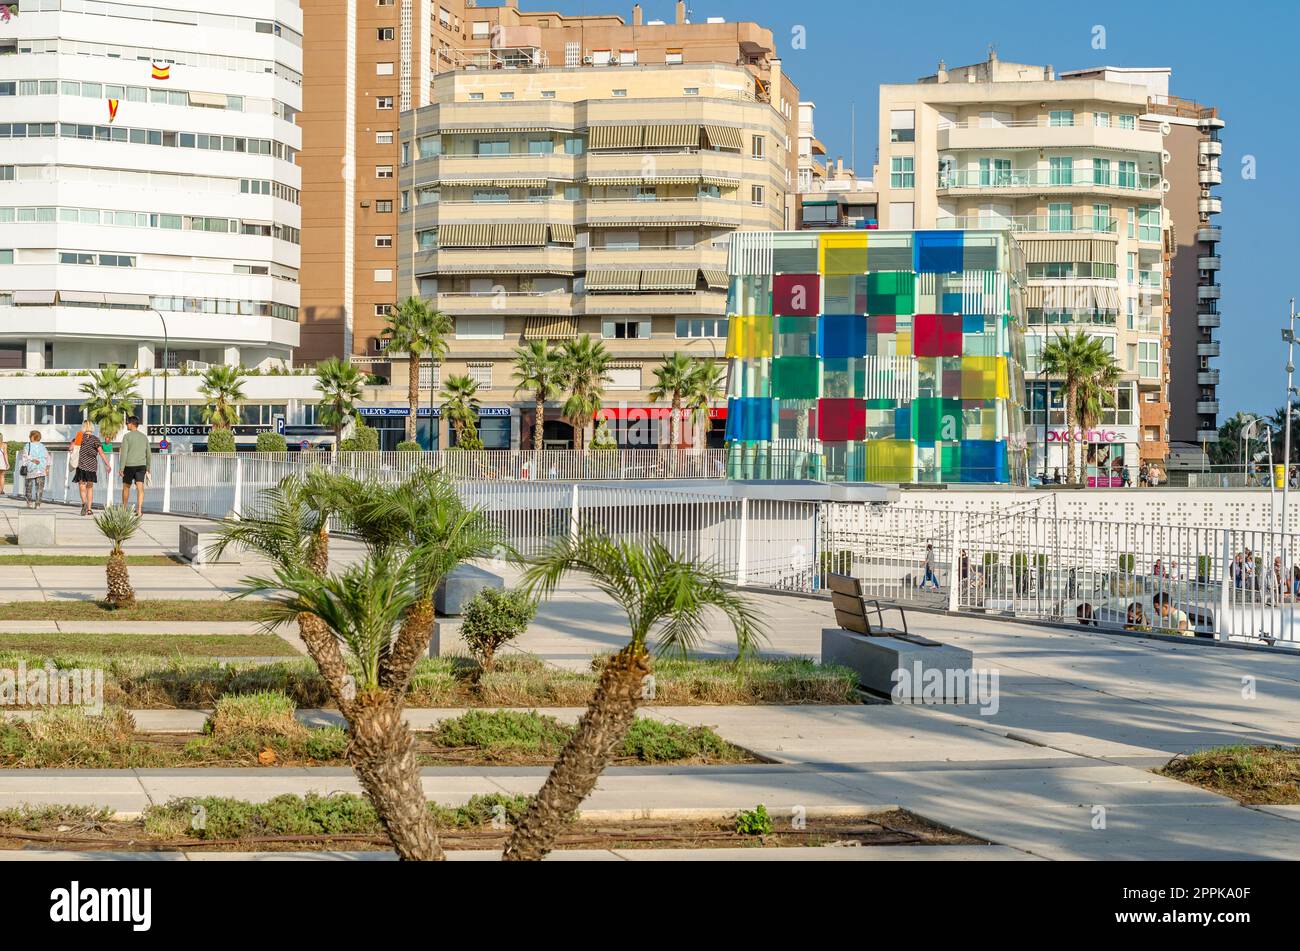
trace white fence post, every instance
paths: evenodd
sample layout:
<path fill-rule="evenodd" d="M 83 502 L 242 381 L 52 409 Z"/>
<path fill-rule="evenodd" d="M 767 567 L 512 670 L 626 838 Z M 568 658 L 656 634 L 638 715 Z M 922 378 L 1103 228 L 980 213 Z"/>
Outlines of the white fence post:
<path fill-rule="evenodd" d="M 169 453 L 165 458 L 162 509 L 162 513 L 170 513 L 171 509 L 172 465 L 172 457 Z"/>
<path fill-rule="evenodd" d="M 745 586 L 748 581 L 747 574 L 748 522 L 748 498 L 742 498 L 740 509 L 739 539 L 738 543 L 736 581 L 738 586 Z"/>
<path fill-rule="evenodd" d="M 242 514 L 242 491 L 243 473 L 242 460 L 236 457 L 235 462 L 234 495 L 232 510 L 232 514 L 234 518 L 239 519 Z"/>
<path fill-rule="evenodd" d="M 1223 541 L 1221 555 L 1221 585 L 1218 609 L 1215 613 L 1215 640 L 1227 640 L 1230 634 L 1226 620 L 1230 603 L 1231 590 L 1233 583 L 1232 573 L 1234 564 L 1231 541 L 1231 531 L 1227 529 L 1222 529 Z"/>
<path fill-rule="evenodd" d="M 948 611 L 955 612 L 959 610 L 959 593 L 964 580 L 961 576 L 961 566 L 960 545 L 961 541 L 960 522 L 960 513 L 952 512 L 952 526 L 950 536 L 950 557 L 949 578 Z"/>
<path fill-rule="evenodd" d="M 571 498 L 570 521 L 569 532 L 571 541 L 576 542 L 579 535 L 579 485 L 575 482 L 572 488 Z"/>

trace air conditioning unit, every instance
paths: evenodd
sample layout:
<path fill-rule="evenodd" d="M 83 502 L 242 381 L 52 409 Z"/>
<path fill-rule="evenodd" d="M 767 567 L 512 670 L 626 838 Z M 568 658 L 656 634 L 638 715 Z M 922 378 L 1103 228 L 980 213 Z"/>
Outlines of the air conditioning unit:
<path fill-rule="evenodd" d="M 185 374 L 197 374 L 205 372 L 210 368 L 210 364 L 202 361 L 187 360 L 182 365 L 182 372 Z"/>
<path fill-rule="evenodd" d="M 582 56 L 582 65 L 593 65 L 594 61 L 593 57 L 589 55 Z"/>

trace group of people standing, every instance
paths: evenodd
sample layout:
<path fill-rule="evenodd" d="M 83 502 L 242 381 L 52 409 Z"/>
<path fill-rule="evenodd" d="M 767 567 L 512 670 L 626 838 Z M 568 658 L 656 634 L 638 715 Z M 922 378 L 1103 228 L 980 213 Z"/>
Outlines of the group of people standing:
<path fill-rule="evenodd" d="M 81 503 L 81 516 L 92 515 L 94 490 L 98 480 L 99 462 L 103 462 L 106 473 L 112 473 L 113 465 L 91 420 L 85 420 L 81 430 L 69 446 L 69 481 L 77 484 Z M 151 453 L 148 437 L 139 430 L 140 419 L 133 415 L 127 418 L 127 431 L 121 440 L 120 453 L 122 469 L 122 506 L 128 506 L 133 485 L 136 491 L 136 512 L 143 512 L 144 492 L 149 480 Z M 39 508 L 44 499 L 46 485 L 51 469 L 51 456 L 38 430 L 31 430 L 27 442 L 20 447 L 13 461 L 16 476 L 22 479 L 24 497 L 28 508 Z M 11 465 L 8 451 L 0 453 L 0 483 Z M 1 432 L 0 447 L 8 447 Z M 15 478 L 15 492 L 19 482 Z"/>

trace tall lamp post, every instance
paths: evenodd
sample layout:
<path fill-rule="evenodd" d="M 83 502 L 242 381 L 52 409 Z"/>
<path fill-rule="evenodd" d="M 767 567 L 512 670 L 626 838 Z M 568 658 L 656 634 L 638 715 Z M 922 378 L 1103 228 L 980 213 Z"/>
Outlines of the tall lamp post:
<path fill-rule="evenodd" d="M 163 402 L 160 417 L 160 428 L 163 432 L 165 438 L 165 427 L 169 425 L 168 408 L 168 390 L 170 355 L 169 336 L 165 319 L 160 310 L 154 310 L 162 326 L 164 339 L 163 376 Z"/>
<path fill-rule="evenodd" d="M 1289 328 L 1282 331 L 1283 340 L 1288 343 L 1286 404 L 1283 457 L 1283 473 L 1281 531 L 1285 533 L 1287 529 L 1287 521 L 1291 455 L 1291 431 L 1292 397 L 1296 391 L 1293 385 L 1294 363 L 1294 347 L 1296 342 L 1295 327 L 1296 313 L 1294 296 L 1290 301 L 1290 319 Z"/>

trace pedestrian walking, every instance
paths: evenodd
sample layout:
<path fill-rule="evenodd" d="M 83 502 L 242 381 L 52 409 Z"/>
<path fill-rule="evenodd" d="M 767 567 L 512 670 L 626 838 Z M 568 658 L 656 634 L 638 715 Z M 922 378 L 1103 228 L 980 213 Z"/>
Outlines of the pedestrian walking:
<path fill-rule="evenodd" d="M 44 490 L 49 469 L 49 453 L 41 441 L 41 433 L 37 430 L 32 430 L 29 434 L 29 440 L 20 451 L 19 460 L 19 473 L 24 480 L 26 504 L 28 508 L 39 508 L 43 499 Z"/>
<path fill-rule="evenodd" d="M 108 473 L 112 470 L 111 462 L 102 449 L 102 442 L 94 432 L 93 423 L 87 418 L 83 424 L 79 446 L 77 450 L 73 480 L 77 483 L 82 503 L 81 516 L 92 515 L 94 488 L 97 482 L 98 462 L 102 459 Z"/>
<path fill-rule="evenodd" d="M 151 459 L 149 439 L 139 428 L 140 420 L 138 416 L 132 415 L 127 418 L 127 433 L 123 436 L 120 455 L 122 468 L 122 504 L 124 508 L 129 505 L 131 488 L 134 484 L 136 491 L 136 514 L 143 514 L 144 496 L 150 475 Z"/>
<path fill-rule="evenodd" d="M 924 576 L 920 586 L 923 590 L 927 582 L 932 582 L 936 591 L 940 591 L 940 586 L 938 578 L 934 570 L 933 561 L 933 548 L 932 544 L 927 544 L 925 551 Z"/>

